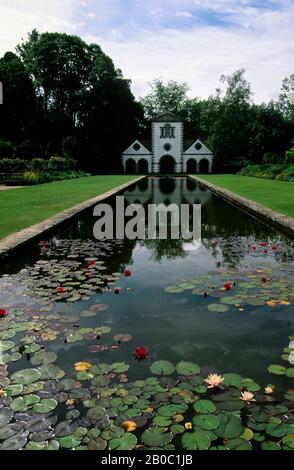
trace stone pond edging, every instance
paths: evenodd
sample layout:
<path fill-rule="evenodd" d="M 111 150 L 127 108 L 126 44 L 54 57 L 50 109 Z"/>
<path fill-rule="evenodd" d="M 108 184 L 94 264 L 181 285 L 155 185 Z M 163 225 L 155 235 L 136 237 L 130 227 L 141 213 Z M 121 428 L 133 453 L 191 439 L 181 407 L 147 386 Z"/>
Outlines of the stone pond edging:
<path fill-rule="evenodd" d="M 141 176 L 121 185 L 93 198 L 87 200 L 61 212 L 41 222 L 9 235 L 0 241 L 0 258 L 4 255 L 8 254 L 9 252 L 34 239 L 54 228 L 71 219 L 75 216 L 98 203 L 118 193 L 137 182 L 145 178 L 145 176 Z"/>
<path fill-rule="evenodd" d="M 223 188 L 215 185 L 193 175 L 189 175 L 189 178 L 200 184 L 227 201 L 247 212 L 266 223 L 278 229 L 290 237 L 294 239 L 294 219 L 290 217 L 269 209 L 262 205 Z"/>

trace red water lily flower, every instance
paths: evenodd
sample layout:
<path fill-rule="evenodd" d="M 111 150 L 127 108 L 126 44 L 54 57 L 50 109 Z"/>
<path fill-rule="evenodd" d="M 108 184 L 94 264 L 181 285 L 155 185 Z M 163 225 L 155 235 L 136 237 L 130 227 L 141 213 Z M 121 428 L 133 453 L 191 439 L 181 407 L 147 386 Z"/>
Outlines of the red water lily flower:
<path fill-rule="evenodd" d="M 66 290 L 62 287 L 58 287 L 57 286 L 56 291 L 60 293 L 64 293 L 65 291 Z"/>
<path fill-rule="evenodd" d="M 91 266 L 95 265 L 95 260 L 89 260 L 88 263 L 89 266 Z"/>
<path fill-rule="evenodd" d="M 267 246 L 267 242 L 260 242 L 260 246 L 264 246 L 263 247 Z"/>
<path fill-rule="evenodd" d="M 224 285 L 224 287 L 226 290 L 230 290 L 233 286 L 230 282 L 226 282 Z"/>
<path fill-rule="evenodd" d="M 263 254 L 268 254 L 268 250 L 263 250 Z"/>
<path fill-rule="evenodd" d="M 274 250 L 277 250 L 278 247 L 276 245 L 272 245 L 271 249 L 272 247 L 272 250 L 276 251 Z"/>
<path fill-rule="evenodd" d="M 1 308 L 0 311 L 0 318 L 4 318 L 5 317 L 7 313 L 6 310 Z"/>
<path fill-rule="evenodd" d="M 149 356 L 149 352 L 147 348 L 143 347 L 137 347 L 133 352 L 133 356 L 134 356 L 136 360 L 141 361 L 145 359 Z"/>
<path fill-rule="evenodd" d="M 123 273 L 125 277 L 130 277 L 131 275 L 131 271 L 127 269 L 125 269 Z"/>
<path fill-rule="evenodd" d="M 115 294 L 119 294 L 121 290 L 121 288 L 119 287 L 115 287 L 114 290 Z"/>
<path fill-rule="evenodd" d="M 252 246 L 252 249 L 255 250 L 256 250 L 256 246 Z"/>

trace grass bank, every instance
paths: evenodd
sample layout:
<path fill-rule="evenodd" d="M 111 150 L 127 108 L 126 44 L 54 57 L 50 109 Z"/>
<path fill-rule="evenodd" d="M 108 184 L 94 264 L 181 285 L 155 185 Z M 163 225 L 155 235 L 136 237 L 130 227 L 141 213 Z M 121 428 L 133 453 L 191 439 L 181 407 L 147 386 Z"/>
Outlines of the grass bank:
<path fill-rule="evenodd" d="M 134 176 L 126 175 L 99 175 L 70 180 L 66 180 L 39 185 L 15 189 L 6 190 L 0 192 L 0 239 L 12 233 L 19 231 L 32 225 L 40 222 L 60 212 L 86 200 L 92 198 L 134 179 Z"/>
<path fill-rule="evenodd" d="M 276 211 L 291 217 L 294 217 L 294 184 L 289 182 L 270 180 L 266 180 L 258 178 L 227 174 L 221 175 L 194 175 L 208 182 L 215 185 L 226 189 L 246 198 L 256 202 Z"/>

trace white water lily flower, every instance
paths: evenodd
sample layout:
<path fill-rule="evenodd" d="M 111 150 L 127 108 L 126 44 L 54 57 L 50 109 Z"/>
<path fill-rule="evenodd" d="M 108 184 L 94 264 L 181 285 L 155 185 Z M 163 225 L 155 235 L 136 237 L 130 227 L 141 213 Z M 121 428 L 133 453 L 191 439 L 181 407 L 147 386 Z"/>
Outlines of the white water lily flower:
<path fill-rule="evenodd" d="M 207 388 L 219 387 L 222 383 L 224 381 L 224 377 L 220 376 L 222 375 L 214 374 L 209 374 L 207 378 L 206 377 L 205 381 L 207 385 Z"/>

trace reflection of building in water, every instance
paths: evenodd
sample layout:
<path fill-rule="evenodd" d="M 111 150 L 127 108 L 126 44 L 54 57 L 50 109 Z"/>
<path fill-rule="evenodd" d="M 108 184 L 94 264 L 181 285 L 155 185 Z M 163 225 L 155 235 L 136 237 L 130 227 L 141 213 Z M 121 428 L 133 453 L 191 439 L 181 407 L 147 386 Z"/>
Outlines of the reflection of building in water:
<path fill-rule="evenodd" d="M 196 183 L 188 178 L 154 178 L 146 178 L 123 193 L 124 197 L 127 203 L 131 204 L 138 203 L 143 205 L 147 203 L 154 204 L 158 204 L 163 203 L 167 205 L 171 203 L 182 204 L 203 204 L 207 203 L 211 196 L 211 192 L 201 187 Z"/>
<path fill-rule="evenodd" d="M 123 152 L 122 159 L 125 173 L 133 174 L 136 173 L 146 174 L 155 173 L 167 174 L 180 173 L 207 173 L 212 171 L 213 159 L 213 154 L 199 139 L 189 140 L 184 140 L 184 125 L 181 119 L 168 112 L 156 117 L 152 122 L 152 141 L 143 141 L 136 140 Z"/>

